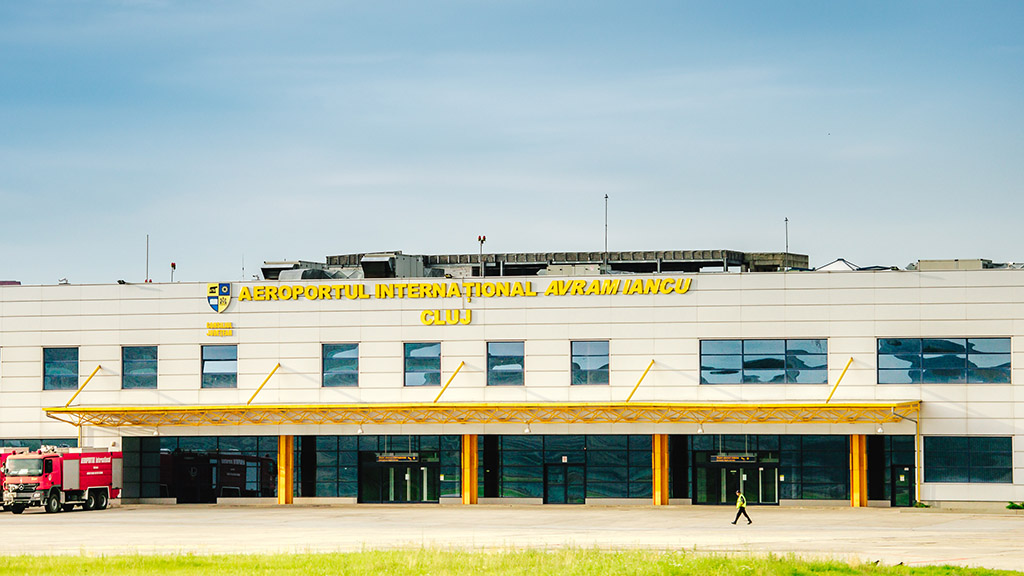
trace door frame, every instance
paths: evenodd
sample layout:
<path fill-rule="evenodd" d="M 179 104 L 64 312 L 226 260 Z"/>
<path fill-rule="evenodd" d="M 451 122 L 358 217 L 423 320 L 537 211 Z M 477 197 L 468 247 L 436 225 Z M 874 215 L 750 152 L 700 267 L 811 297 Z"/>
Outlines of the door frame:
<path fill-rule="evenodd" d="M 583 505 L 586 501 L 586 468 L 584 464 L 562 463 L 544 463 L 543 490 L 543 504 L 550 504 Z M 565 502 L 549 502 L 548 494 L 550 470 L 561 467 L 565 480 L 562 484 L 565 489 Z M 580 473 L 581 480 L 580 485 L 583 496 L 579 502 L 569 502 L 569 468 L 578 468 Z"/>

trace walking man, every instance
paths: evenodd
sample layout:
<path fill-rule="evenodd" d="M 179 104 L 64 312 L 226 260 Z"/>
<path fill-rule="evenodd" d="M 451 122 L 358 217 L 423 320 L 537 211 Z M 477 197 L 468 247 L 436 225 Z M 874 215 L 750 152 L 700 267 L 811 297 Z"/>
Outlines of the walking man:
<path fill-rule="evenodd" d="M 737 513 L 735 518 L 732 522 L 732 524 L 736 524 L 739 519 L 741 515 L 745 517 L 748 525 L 752 523 L 752 521 L 746 511 L 746 500 L 741 491 L 737 489 L 736 493 L 737 497 L 736 505 L 737 509 Z"/>

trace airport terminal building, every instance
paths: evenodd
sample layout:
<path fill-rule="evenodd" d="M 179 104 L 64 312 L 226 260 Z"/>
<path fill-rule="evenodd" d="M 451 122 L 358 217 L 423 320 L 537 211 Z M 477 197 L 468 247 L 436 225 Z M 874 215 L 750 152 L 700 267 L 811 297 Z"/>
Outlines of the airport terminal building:
<path fill-rule="evenodd" d="M 90 285 L 0 286 L 0 447 L 49 444 L 120 445 L 125 453 L 123 502 L 438 503 L 709 505 L 731 503 L 740 488 L 751 504 L 874 506 L 999 506 L 1024 499 L 1024 397 L 1019 404 L 1014 390 L 1024 379 L 1024 269 L 982 261 L 921 261 L 911 270 L 853 267 L 841 261 L 813 272 L 802 254 L 711 251 L 414 255 L 394 253 L 332 255 L 324 262 L 267 262 L 261 281 Z"/>

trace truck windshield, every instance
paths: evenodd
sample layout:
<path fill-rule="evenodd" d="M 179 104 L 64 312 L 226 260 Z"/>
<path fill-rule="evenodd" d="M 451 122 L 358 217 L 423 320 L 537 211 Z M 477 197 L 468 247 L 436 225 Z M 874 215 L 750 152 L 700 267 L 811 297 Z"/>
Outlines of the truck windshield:
<path fill-rule="evenodd" d="M 43 459 L 39 458 L 27 459 L 9 458 L 6 462 L 7 475 L 12 476 L 38 476 L 42 475 L 43 465 Z"/>

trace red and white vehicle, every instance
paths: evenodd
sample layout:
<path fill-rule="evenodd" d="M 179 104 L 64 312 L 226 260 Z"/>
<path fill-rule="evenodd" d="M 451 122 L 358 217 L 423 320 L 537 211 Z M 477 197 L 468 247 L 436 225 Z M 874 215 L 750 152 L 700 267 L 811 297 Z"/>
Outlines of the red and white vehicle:
<path fill-rule="evenodd" d="M 0 448 L 0 490 L 2 490 L 4 475 L 4 464 L 6 460 L 10 455 L 28 452 L 28 448 L 12 448 L 6 447 L 4 448 Z M 2 508 L 4 512 L 9 510 L 8 506 L 4 505 Z"/>
<path fill-rule="evenodd" d="M 39 451 L 8 454 L 2 465 L 3 485 L 3 508 L 19 515 L 29 506 L 41 506 L 49 513 L 72 510 L 77 505 L 86 510 L 105 509 L 111 499 L 119 497 L 122 483 L 122 453 L 114 448 L 65 448 L 43 447 Z"/>

